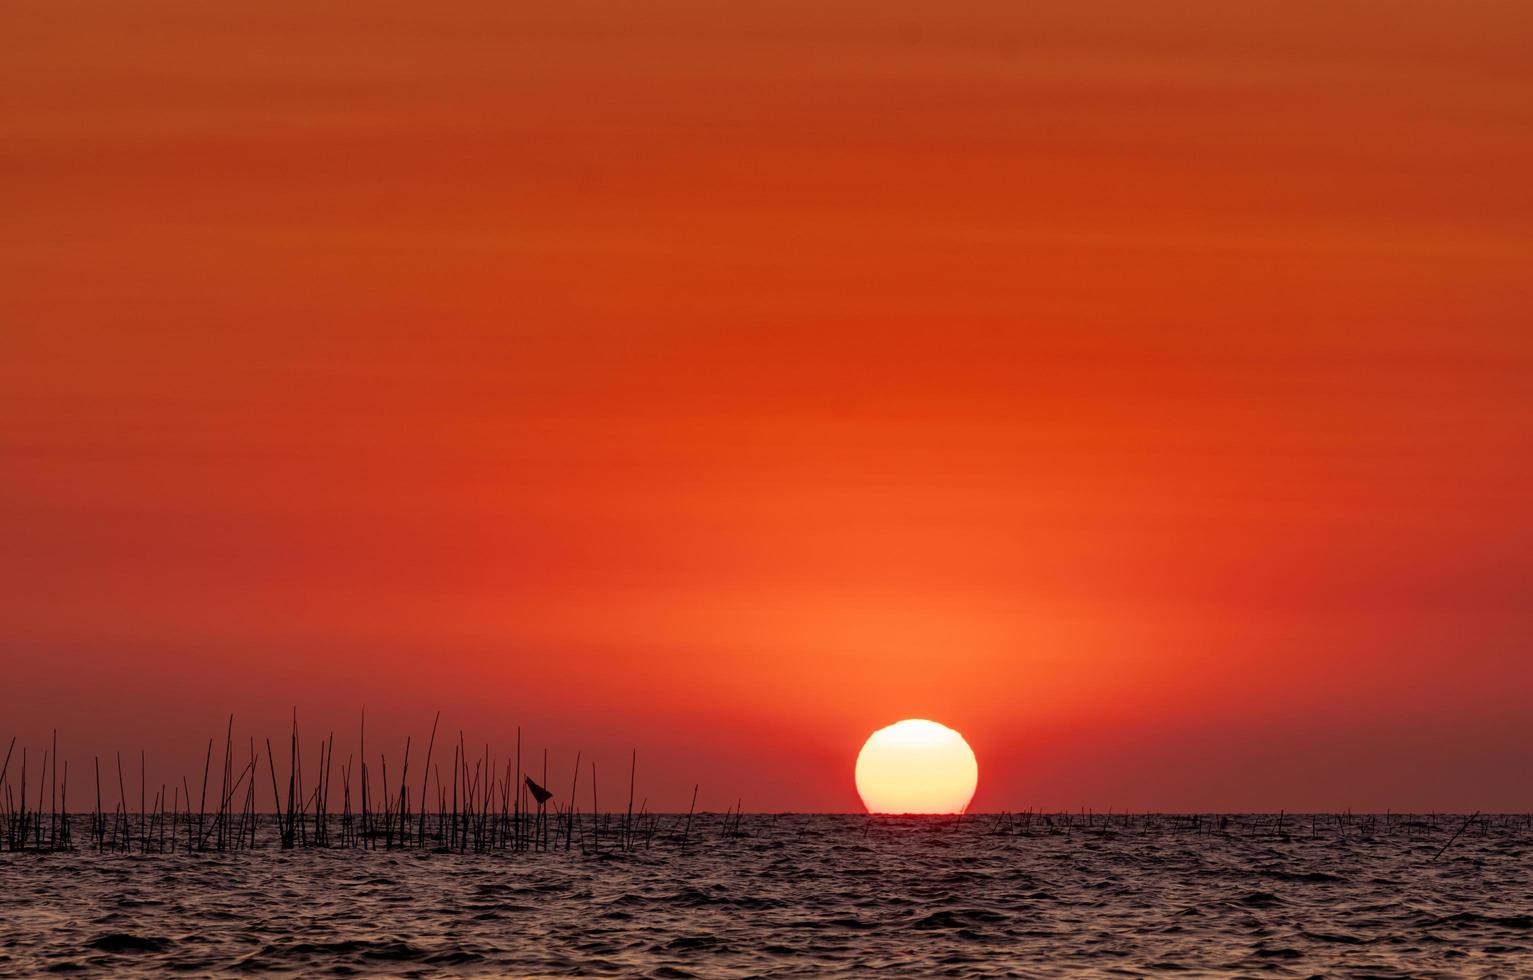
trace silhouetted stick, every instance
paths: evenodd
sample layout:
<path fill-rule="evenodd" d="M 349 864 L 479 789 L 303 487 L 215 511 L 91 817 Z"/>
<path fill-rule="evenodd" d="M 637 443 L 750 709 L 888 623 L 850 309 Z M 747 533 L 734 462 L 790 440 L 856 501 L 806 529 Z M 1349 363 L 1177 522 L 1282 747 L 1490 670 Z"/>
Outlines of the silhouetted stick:
<path fill-rule="evenodd" d="M 435 736 L 440 718 L 440 710 L 435 717 L 428 746 L 428 751 L 425 761 L 422 790 L 419 806 L 420 812 L 419 819 L 418 846 L 423 848 L 425 831 L 427 790 L 432 769 L 431 762 Z"/>
<path fill-rule="evenodd" d="M 484 770 L 484 781 L 477 829 L 476 848 L 482 850 L 486 848 L 487 842 L 485 834 L 495 777 L 488 743 L 486 743 L 483 762 Z"/>
<path fill-rule="evenodd" d="M 462 798 L 463 807 L 462 826 L 458 826 L 460 818 L 457 802 L 458 794 L 455 784 L 454 820 L 455 835 L 458 839 L 460 853 L 466 849 L 467 825 L 467 813 L 471 805 L 468 794 L 466 744 L 463 732 L 460 728 L 460 743 L 458 749 L 458 770 L 454 781 L 461 780 L 463 789 Z"/>
<path fill-rule="evenodd" d="M 120 804 L 122 811 L 122 826 L 125 845 L 131 850 L 131 839 L 128 828 L 125 791 L 122 770 L 120 752 L 117 752 L 116 757 L 119 780 Z"/>
<path fill-rule="evenodd" d="M 303 790 L 301 743 L 296 709 L 296 705 L 293 712 L 292 751 L 292 769 L 290 773 L 289 802 L 289 826 L 294 838 L 290 846 L 306 842 L 306 823 L 302 820 L 307 808 L 302 796 Z M 298 810 L 291 809 L 296 795 Z"/>
<path fill-rule="evenodd" d="M 581 753 L 577 750 L 577 757 L 574 768 L 567 823 L 566 840 L 566 851 L 570 850 L 575 818 L 575 808 L 574 803 L 578 786 L 578 776 L 580 767 Z"/>
<path fill-rule="evenodd" d="M 523 849 L 523 817 L 525 809 L 523 802 L 525 798 L 524 785 L 525 776 L 523 771 L 521 759 L 521 727 L 517 726 L 516 755 L 516 765 L 515 830 L 513 850 L 519 851 Z"/>
<path fill-rule="evenodd" d="M 695 785 L 691 804 L 689 807 L 689 811 L 681 847 L 684 852 L 690 833 L 690 826 L 692 822 L 698 790 L 698 785 Z"/>
<path fill-rule="evenodd" d="M 188 803 L 188 810 L 186 816 L 186 821 L 188 824 L 188 838 L 187 847 L 189 853 L 192 845 L 191 836 L 191 829 L 190 798 L 189 785 L 184 774 L 183 777 L 183 791 Z"/>
<path fill-rule="evenodd" d="M 5 811 L 5 823 L 6 839 L 11 840 L 11 816 L 8 805 L 9 795 L 9 785 L 6 779 L 6 775 L 17 737 L 13 736 L 8 749 L 4 763 L 0 765 L 0 787 L 5 787 L 6 799 L 0 802 L 6 804 Z"/>
<path fill-rule="evenodd" d="M 39 798 L 36 810 L 34 811 L 36 823 L 34 837 L 36 849 L 42 851 L 43 833 L 41 817 L 43 809 L 44 795 L 50 771 L 49 764 L 52 758 L 54 769 L 56 769 L 56 759 L 50 755 L 50 750 L 45 750 L 43 762 L 43 773 L 39 780 L 38 787 Z"/>
<path fill-rule="evenodd" d="M 95 759 L 96 807 L 97 841 L 98 853 L 104 848 L 105 834 L 104 816 L 102 811 L 101 802 L 99 767 L 99 754 Z"/>
<path fill-rule="evenodd" d="M 52 736 L 52 747 L 53 763 L 51 783 L 49 840 L 51 849 L 57 849 L 58 832 L 57 817 L 58 808 L 57 781 L 58 774 L 57 729 L 53 729 Z"/>
<path fill-rule="evenodd" d="M 1435 862 L 1458 838 L 1462 833 L 1479 814 L 1478 810 L 1468 818 L 1464 822 L 1452 837 L 1434 856 L 1431 861 Z"/>
<path fill-rule="evenodd" d="M 295 783 L 296 783 L 298 759 L 296 711 L 295 709 L 293 728 L 290 738 L 290 775 L 286 806 L 286 819 L 284 824 L 285 830 L 282 842 L 282 848 L 292 848 L 295 840 L 294 827 L 296 817 L 294 809 Z"/>
<path fill-rule="evenodd" d="M 328 846 L 328 796 L 330 787 L 334 753 L 333 748 L 334 734 L 332 730 L 324 750 L 321 769 L 321 792 L 316 814 L 316 843 L 323 846 Z"/>
<path fill-rule="evenodd" d="M 361 714 L 361 720 L 358 756 L 361 760 L 361 779 L 360 783 L 361 803 L 361 826 L 363 847 L 370 847 L 369 800 L 369 785 L 365 746 L 365 706 Z"/>
<path fill-rule="evenodd" d="M 0 766 L 0 785 L 3 785 L 17 737 L 13 736 L 8 749 L 4 764 Z"/>
<path fill-rule="evenodd" d="M 268 759 L 272 785 L 274 806 L 273 811 L 279 825 L 279 835 L 285 839 L 284 821 L 281 806 L 281 800 L 274 768 L 274 756 L 269 738 L 266 741 Z"/>
<path fill-rule="evenodd" d="M 631 760 L 630 789 L 627 812 L 624 825 L 623 849 L 628 850 L 631 844 L 631 833 L 632 827 L 634 787 L 636 771 L 636 749 L 634 749 Z"/>
<path fill-rule="evenodd" d="M 247 791 L 246 813 L 242 818 L 241 842 L 245 841 L 244 823 L 248 820 L 249 829 L 248 833 L 249 847 L 254 848 L 256 839 L 256 829 L 258 816 L 255 802 L 258 767 L 258 756 L 252 736 L 249 741 L 250 764 L 251 776 Z"/>
<path fill-rule="evenodd" d="M 200 841 L 203 836 L 203 828 L 205 809 L 207 783 L 210 766 L 212 742 L 210 737 L 205 760 L 205 768 L 202 786 L 202 794 L 199 808 L 197 826 L 197 836 Z M 119 757 L 119 770 L 120 768 L 120 755 Z"/>
<path fill-rule="evenodd" d="M 24 744 L 21 762 L 20 809 L 18 818 L 20 827 L 19 843 L 13 843 L 13 849 L 24 849 L 26 837 L 28 832 L 28 825 L 25 808 L 26 800 L 28 750 Z"/>
<path fill-rule="evenodd" d="M 227 801 L 232 792 L 230 781 L 232 774 L 232 725 L 234 716 L 231 712 L 227 725 L 226 734 L 226 749 L 224 759 L 221 787 L 221 794 L 225 799 L 225 803 L 221 804 L 217 822 L 218 834 L 218 850 L 222 851 L 226 849 L 228 842 L 228 815 L 226 807 Z"/>
<path fill-rule="evenodd" d="M 399 808 L 398 817 L 400 846 L 405 846 L 407 841 L 407 831 L 406 822 L 408 817 L 407 806 L 406 787 L 408 775 L 408 768 L 411 744 L 411 739 L 407 736 L 402 769 L 399 796 Z"/>

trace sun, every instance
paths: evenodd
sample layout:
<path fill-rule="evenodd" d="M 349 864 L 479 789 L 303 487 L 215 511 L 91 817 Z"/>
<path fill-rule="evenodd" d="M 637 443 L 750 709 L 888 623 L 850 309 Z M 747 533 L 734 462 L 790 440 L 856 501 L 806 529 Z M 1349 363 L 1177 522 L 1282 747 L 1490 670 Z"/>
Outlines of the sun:
<path fill-rule="evenodd" d="M 872 814 L 951 814 L 965 811 L 977 787 L 978 767 L 974 752 L 958 731 L 925 719 L 907 719 L 876 731 L 865 742 L 855 764 L 855 782 L 864 806 Z"/>

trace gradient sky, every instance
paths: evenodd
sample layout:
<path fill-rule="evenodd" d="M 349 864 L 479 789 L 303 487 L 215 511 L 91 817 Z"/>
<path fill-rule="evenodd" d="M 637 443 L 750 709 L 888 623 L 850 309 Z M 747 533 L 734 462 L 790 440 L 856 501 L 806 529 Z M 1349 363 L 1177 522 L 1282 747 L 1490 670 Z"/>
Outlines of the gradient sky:
<path fill-rule="evenodd" d="M 279 735 L 294 703 L 311 731 L 351 729 L 364 703 L 380 739 L 425 734 L 435 709 L 469 740 L 549 746 L 559 769 L 578 747 L 616 776 L 635 744 L 651 808 L 743 802 L 747 809 L 857 809 L 851 763 L 866 734 L 903 716 L 933 717 L 965 732 L 980 758 L 979 807 L 1533 809 L 1533 58 L 1533 6 L 1509 2 L 758 2 L 9 0 L 0 10 L 0 616 L 1 728 L 39 750 L 54 725 L 72 757 L 148 747 L 152 780 L 194 767 L 231 710 L 241 732 Z"/>

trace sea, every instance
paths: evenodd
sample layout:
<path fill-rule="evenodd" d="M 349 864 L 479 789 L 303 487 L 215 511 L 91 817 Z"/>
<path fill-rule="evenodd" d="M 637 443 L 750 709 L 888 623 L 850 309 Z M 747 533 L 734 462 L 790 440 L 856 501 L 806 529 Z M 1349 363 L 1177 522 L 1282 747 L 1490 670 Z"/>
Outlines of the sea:
<path fill-rule="evenodd" d="M 681 816 L 653 818 L 643 832 L 613 837 L 598 851 L 583 836 L 566 850 L 556 836 L 546 850 L 355 847 L 280 848 L 275 831 L 246 851 L 148 853 L 96 850 L 83 829 L 73 850 L 0 853 L 0 975 L 236 976 L 1030 977 L 1097 976 L 1533 977 L 1533 827 L 1526 816 L 1286 814 L 1202 816 L 1025 813 L 937 818 L 793 814 L 696 817 L 683 832 Z"/>

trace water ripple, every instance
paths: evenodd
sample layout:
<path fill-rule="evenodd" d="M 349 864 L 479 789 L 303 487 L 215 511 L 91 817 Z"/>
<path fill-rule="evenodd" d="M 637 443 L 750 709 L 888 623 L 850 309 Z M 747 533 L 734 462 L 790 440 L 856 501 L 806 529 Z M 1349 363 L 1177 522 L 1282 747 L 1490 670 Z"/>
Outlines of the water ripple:
<path fill-rule="evenodd" d="M 1150 973 L 1374 976 L 1533 975 L 1533 889 L 1527 824 L 1503 823 L 1466 834 L 1436 862 L 1448 821 L 1395 823 L 1396 835 L 1259 833 L 1260 822 L 1216 818 L 1188 828 L 1039 826 L 1029 835 L 994 817 L 964 821 L 778 815 L 744 818 L 738 838 L 701 819 L 685 852 L 666 845 L 614 855 L 299 850 L 200 855 L 0 854 L 0 977 L 58 973 L 487 976 L 511 973 L 688 977 L 922 975 L 979 976 L 1140 975 Z"/>

